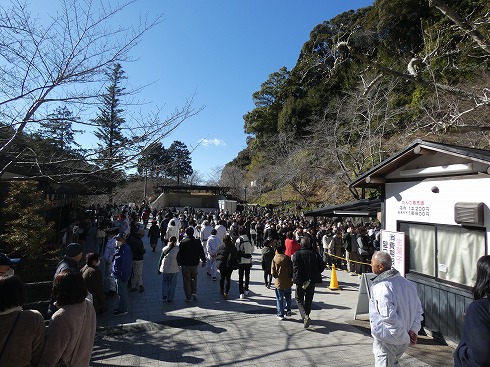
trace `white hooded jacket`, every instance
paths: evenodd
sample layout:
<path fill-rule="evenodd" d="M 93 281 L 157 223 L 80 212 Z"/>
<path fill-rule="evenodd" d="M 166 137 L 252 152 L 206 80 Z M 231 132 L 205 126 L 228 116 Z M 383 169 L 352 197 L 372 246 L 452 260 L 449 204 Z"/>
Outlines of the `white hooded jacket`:
<path fill-rule="evenodd" d="M 396 269 L 390 269 L 378 275 L 372 282 L 369 306 L 369 311 L 372 336 L 378 340 L 388 344 L 399 345 L 410 344 L 410 339 L 408 332 L 411 330 L 417 334 L 421 327 L 423 309 L 415 287 L 412 283 L 400 275 Z"/>

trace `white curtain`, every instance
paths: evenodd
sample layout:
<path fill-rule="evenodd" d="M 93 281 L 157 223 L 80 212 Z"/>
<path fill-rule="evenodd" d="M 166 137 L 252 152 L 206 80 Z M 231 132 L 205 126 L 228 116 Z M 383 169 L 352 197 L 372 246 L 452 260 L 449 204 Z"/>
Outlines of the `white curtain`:
<path fill-rule="evenodd" d="M 412 271 L 452 282 L 469 286 L 473 286 L 476 280 L 476 264 L 479 258 L 485 254 L 485 231 L 481 229 L 469 229 L 457 226 L 432 225 L 408 223 L 400 223 L 400 231 L 404 232 L 408 235 L 409 254 L 410 258 L 409 271 Z M 436 232 L 437 234 L 437 252 L 436 249 Z"/>
<path fill-rule="evenodd" d="M 459 227 L 452 227 L 440 226 L 437 228 L 438 258 L 439 269 L 438 274 L 438 278 L 457 283 L 469 286 L 474 286 L 476 279 L 476 265 L 479 258 L 485 254 L 485 232 L 478 230 L 470 230 Z"/>
<path fill-rule="evenodd" d="M 410 255 L 409 270 L 424 274 L 431 276 L 435 276 L 435 228 L 434 226 L 419 224 L 413 224 L 403 223 L 401 226 L 401 231 L 405 232 L 408 236 L 409 251 Z"/>

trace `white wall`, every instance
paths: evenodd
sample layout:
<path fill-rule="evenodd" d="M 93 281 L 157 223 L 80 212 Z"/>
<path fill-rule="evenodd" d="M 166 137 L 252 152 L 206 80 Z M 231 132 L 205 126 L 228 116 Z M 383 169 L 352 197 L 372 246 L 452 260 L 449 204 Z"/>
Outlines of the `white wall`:
<path fill-rule="evenodd" d="M 483 176 L 479 178 L 428 179 L 420 182 L 390 183 L 385 184 L 386 203 L 385 210 L 385 230 L 396 231 L 397 220 L 454 225 L 458 225 L 454 220 L 454 205 L 458 202 L 484 202 L 484 225 L 487 230 L 487 247 L 490 242 L 489 230 L 490 226 L 490 178 Z M 439 193 L 433 193 L 430 189 L 435 186 L 439 189 Z"/>

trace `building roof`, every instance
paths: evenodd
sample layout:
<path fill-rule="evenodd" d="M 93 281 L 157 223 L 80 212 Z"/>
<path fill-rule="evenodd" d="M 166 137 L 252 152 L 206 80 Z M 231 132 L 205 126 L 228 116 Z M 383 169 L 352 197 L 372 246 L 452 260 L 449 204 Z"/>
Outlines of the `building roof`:
<path fill-rule="evenodd" d="M 379 211 L 381 211 L 381 199 L 378 198 L 370 200 L 368 199 L 363 199 L 356 201 L 343 204 L 335 205 L 330 206 L 309 211 L 303 213 L 304 216 L 315 217 L 371 217 L 376 216 Z"/>
<path fill-rule="evenodd" d="M 454 157 L 465 158 L 469 160 L 482 163 L 490 166 L 490 150 L 477 149 L 454 145 L 427 141 L 420 139 L 416 139 L 408 146 L 405 149 L 390 157 L 361 175 L 349 184 L 350 187 L 359 187 L 376 188 L 385 183 L 385 179 L 387 175 L 399 168 L 414 160 L 424 154 L 431 155 L 429 154 L 443 153 Z M 487 175 L 490 171 L 487 167 Z"/>

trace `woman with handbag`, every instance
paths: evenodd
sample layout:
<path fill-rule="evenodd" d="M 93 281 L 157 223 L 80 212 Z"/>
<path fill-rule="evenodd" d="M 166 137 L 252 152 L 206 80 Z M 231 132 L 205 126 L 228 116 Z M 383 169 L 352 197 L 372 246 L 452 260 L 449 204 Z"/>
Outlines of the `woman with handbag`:
<path fill-rule="evenodd" d="M 66 270 L 55 277 L 53 289 L 53 297 L 56 301 L 56 305 L 58 309 L 51 318 L 48 329 L 45 348 L 38 366 L 41 367 L 65 366 L 70 367 L 87 367 L 90 361 L 94 340 L 96 328 L 96 315 L 95 310 L 91 302 L 87 298 L 88 292 L 83 278 L 80 272 L 76 270 Z"/>
<path fill-rule="evenodd" d="M 232 239 L 227 233 L 223 238 L 223 244 L 218 248 L 216 258 L 216 266 L 220 273 L 220 292 L 225 300 L 228 298 L 231 282 L 231 277 L 233 270 L 238 269 L 239 262 L 239 258 L 238 251 L 234 245 Z"/>

